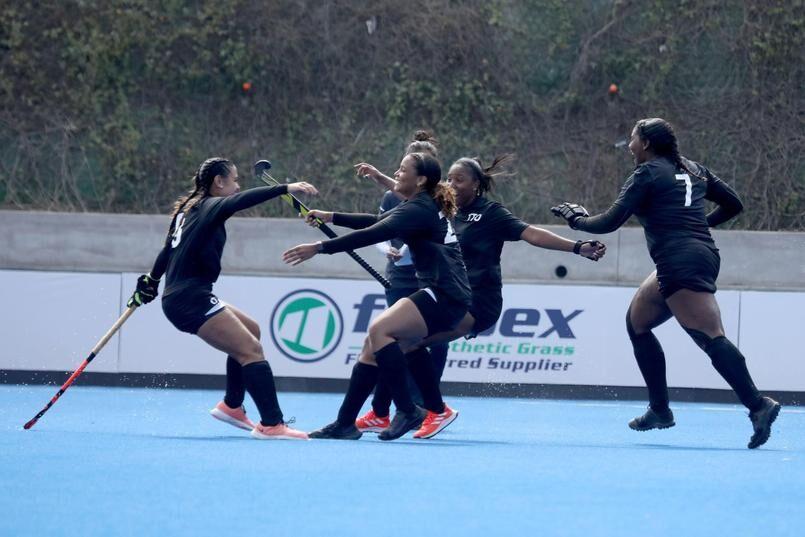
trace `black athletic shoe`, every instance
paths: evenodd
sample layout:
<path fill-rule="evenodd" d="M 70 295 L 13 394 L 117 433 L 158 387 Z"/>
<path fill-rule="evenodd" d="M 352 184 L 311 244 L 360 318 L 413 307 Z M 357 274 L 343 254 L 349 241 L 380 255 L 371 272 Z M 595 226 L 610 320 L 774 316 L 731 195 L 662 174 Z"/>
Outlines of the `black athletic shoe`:
<path fill-rule="evenodd" d="M 641 416 L 635 418 L 628 423 L 630 428 L 637 431 L 647 431 L 653 429 L 664 429 L 672 427 L 676 424 L 675 423 L 672 411 L 668 408 L 667 412 L 657 413 L 650 406 L 647 411 Z"/>
<path fill-rule="evenodd" d="M 330 439 L 355 440 L 360 439 L 363 433 L 355 427 L 354 423 L 345 425 L 341 424 L 337 421 L 336 421 L 319 429 L 308 434 L 309 438 L 314 439 Z"/>
<path fill-rule="evenodd" d="M 378 434 L 378 439 L 386 441 L 394 440 L 403 436 L 408 432 L 419 428 L 427 415 L 427 411 L 417 406 L 416 405 L 414 413 L 406 413 L 397 411 L 389 427 L 385 429 Z"/>
<path fill-rule="evenodd" d="M 768 397 L 763 397 L 763 405 L 759 410 L 748 413 L 753 426 L 754 432 L 748 444 L 749 449 L 757 448 L 767 442 L 771 433 L 771 426 L 780 412 L 781 406 L 778 402 Z"/>

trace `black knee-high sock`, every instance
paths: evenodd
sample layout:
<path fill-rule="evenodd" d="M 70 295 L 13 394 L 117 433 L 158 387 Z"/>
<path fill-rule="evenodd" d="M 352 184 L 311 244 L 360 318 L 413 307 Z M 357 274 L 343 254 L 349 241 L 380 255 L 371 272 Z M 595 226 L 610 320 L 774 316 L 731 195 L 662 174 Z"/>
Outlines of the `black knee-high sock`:
<path fill-rule="evenodd" d="M 748 371 L 744 357 L 738 349 L 724 335 L 713 339 L 707 344 L 704 350 L 710 358 L 714 367 L 734 390 L 742 404 L 750 410 L 756 410 L 762 406 L 763 401 Z"/>
<path fill-rule="evenodd" d="M 635 357 L 648 390 L 650 406 L 656 412 L 666 412 L 669 408 L 669 398 L 666 377 L 665 355 L 659 342 L 651 331 L 643 334 L 631 336 L 631 339 Z"/>
<path fill-rule="evenodd" d="M 232 356 L 228 356 L 226 364 L 226 392 L 224 398 L 224 403 L 231 408 L 239 408 L 243 403 L 245 396 L 245 389 L 243 380 L 242 367 Z"/>
<path fill-rule="evenodd" d="M 375 356 L 379 369 L 379 376 L 380 382 L 385 382 L 389 389 L 398 411 L 406 413 L 411 413 L 415 411 L 415 406 L 413 402 L 407 385 L 406 370 L 407 366 L 405 357 L 398 343 L 395 341 L 375 352 Z"/>
<path fill-rule="evenodd" d="M 392 401 L 391 393 L 387 385 L 383 381 L 378 381 L 376 386 L 371 404 L 372 404 L 372 408 L 375 414 L 380 417 L 385 417 L 389 415 Z"/>
<path fill-rule="evenodd" d="M 282 422 L 283 416 L 279 406 L 272 371 L 267 361 L 252 362 L 242 367 L 242 371 L 245 388 L 254 401 L 260 414 L 262 426 L 271 426 L 276 425 Z"/>
<path fill-rule="evenodd" d="M 409 369 L 422 395 L 425 408 L 438 414 L 444 412 L 444 405 L 439 387 L 439 381 L 435 372 L 430 354 L 426 348 L 419 348 L 406 355 Z"/>
<path fill-rule="evenodd" d="M 354 424 L 362 406 L 376 386 L 378 378 L 378 367 L 363 363 L 357 362 L 353 368 L 348 389 L 338 413 L 338 422 L 343 425 Z"/>
<path fill-rule="evenodd" d="M 437 380 L 441 380 L 446 365 L 446 361 L 449 350 L 449 344 L 437 344 L 430 347 L 429 348 L 434 371 L 435 371 Z"/>

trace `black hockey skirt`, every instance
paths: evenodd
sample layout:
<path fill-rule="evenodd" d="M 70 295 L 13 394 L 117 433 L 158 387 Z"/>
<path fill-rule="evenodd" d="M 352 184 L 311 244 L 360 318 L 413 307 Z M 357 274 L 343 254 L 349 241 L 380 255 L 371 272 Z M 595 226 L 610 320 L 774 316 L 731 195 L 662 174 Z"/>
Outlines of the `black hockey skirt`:
<path fill-rule="evenodd" d="M 439 291 L 425 288 L 417 291 L 408 297 L 415 305 L 425 321 L 428 331 L 428 336 L 438 333 L 453 330 L 463 318 L 468 310 L 466 305 Z"/>
<path fill-rule="evenodd" d="M 192 334 L 196 334 L 202 325 L 210 318 L 224 310 L 226 304 L 213 294 L 211 286 L 192 286 L 163 295 L 162 302 L 162 309 L 169 321 L 179 330 Z"/>
<path fill-rule="evenodd" d="M 717 248 L 712 244 L 697 240 L 690 240 L 666 246 L 654 256 L 660 293 L 666 299 L 682 288 L 694 291 L 716 293 L 716 282 L 720 268 L 720 256 Z"/>

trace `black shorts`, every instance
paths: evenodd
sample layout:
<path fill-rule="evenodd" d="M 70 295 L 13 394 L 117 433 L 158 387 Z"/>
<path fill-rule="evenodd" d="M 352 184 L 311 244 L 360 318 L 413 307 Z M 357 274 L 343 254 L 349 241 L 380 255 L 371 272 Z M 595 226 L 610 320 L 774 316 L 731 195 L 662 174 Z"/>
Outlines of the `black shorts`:
<path fill-rule="evenodd" d="M 407 298 L 413 301 L 425 321 L 428 331 L 428 336 L 438 333 L 453 330 L 465 316 L 468 310 L 467 306 L 438 291 L 428 288 L 418 290 Z"/>
<path fill-rule="evenodd" d="M 203 287 L 190 287 L 164 295 L 162 299 L 162 309 L 169 321 L 179 330 L 192 334 L 196 334 L 201 326 L 210 318 L 224 310 L 226 304 L 219 300 L 212 292 L 211 287 L 201 286 Z"/>
<path fill-rule="evenodd" d="M 660 294 L 666 299 L 682 288 L 701 292 L 716 293 L 716 282 L 720 268 L 720 256 L 715 246 L 701 241 L 687 241 L 678 244 L 673 247 L 664 248 L 664 251 L 655 256 L 655 260 Z"/>
<path fill-rule="evenodd" d="M 499 318 L 502 310 L 502 297 L 500 293 L 488 292 L 473 292 L 472 304 L 469 310 L 475 320 L 472 329 L 465 337 L 465 339 L 471 339 L 476 337 L 481 333 L 494 326 Z"/>

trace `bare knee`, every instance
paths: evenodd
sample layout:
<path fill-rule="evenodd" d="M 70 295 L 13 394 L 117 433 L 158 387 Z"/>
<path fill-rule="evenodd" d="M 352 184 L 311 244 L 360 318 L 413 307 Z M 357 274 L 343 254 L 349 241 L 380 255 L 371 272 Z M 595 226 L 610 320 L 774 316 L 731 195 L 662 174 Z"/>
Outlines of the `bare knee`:
<path fill-rule="evenodd" d="M 632 310 L 631 305 L 627 310 L 625 319 L 626 327 L 629 338 L 633 340 L 638 336 L 646 333 L 650 331 L 650 327 L 645 326 L 641 323 L 633 321 L 632 316 Z"/>
<path fill-rule="evenodd" d="M 395 340 L 391 330 L 384 322 L 375 322 L 370 325 L 368 331 L 368 338 L 370 346 L 373 351 L 376 351 L 383 347 L 391 341 Z"/>
<path fill-rule="evenodd" d="M 245 342 L 235 353 L 231 354 L 240 365 L 244 365 L 265 360 L 263 348 L 259 340 L 255 338 L 253 338 L 247 343 Z"/>

